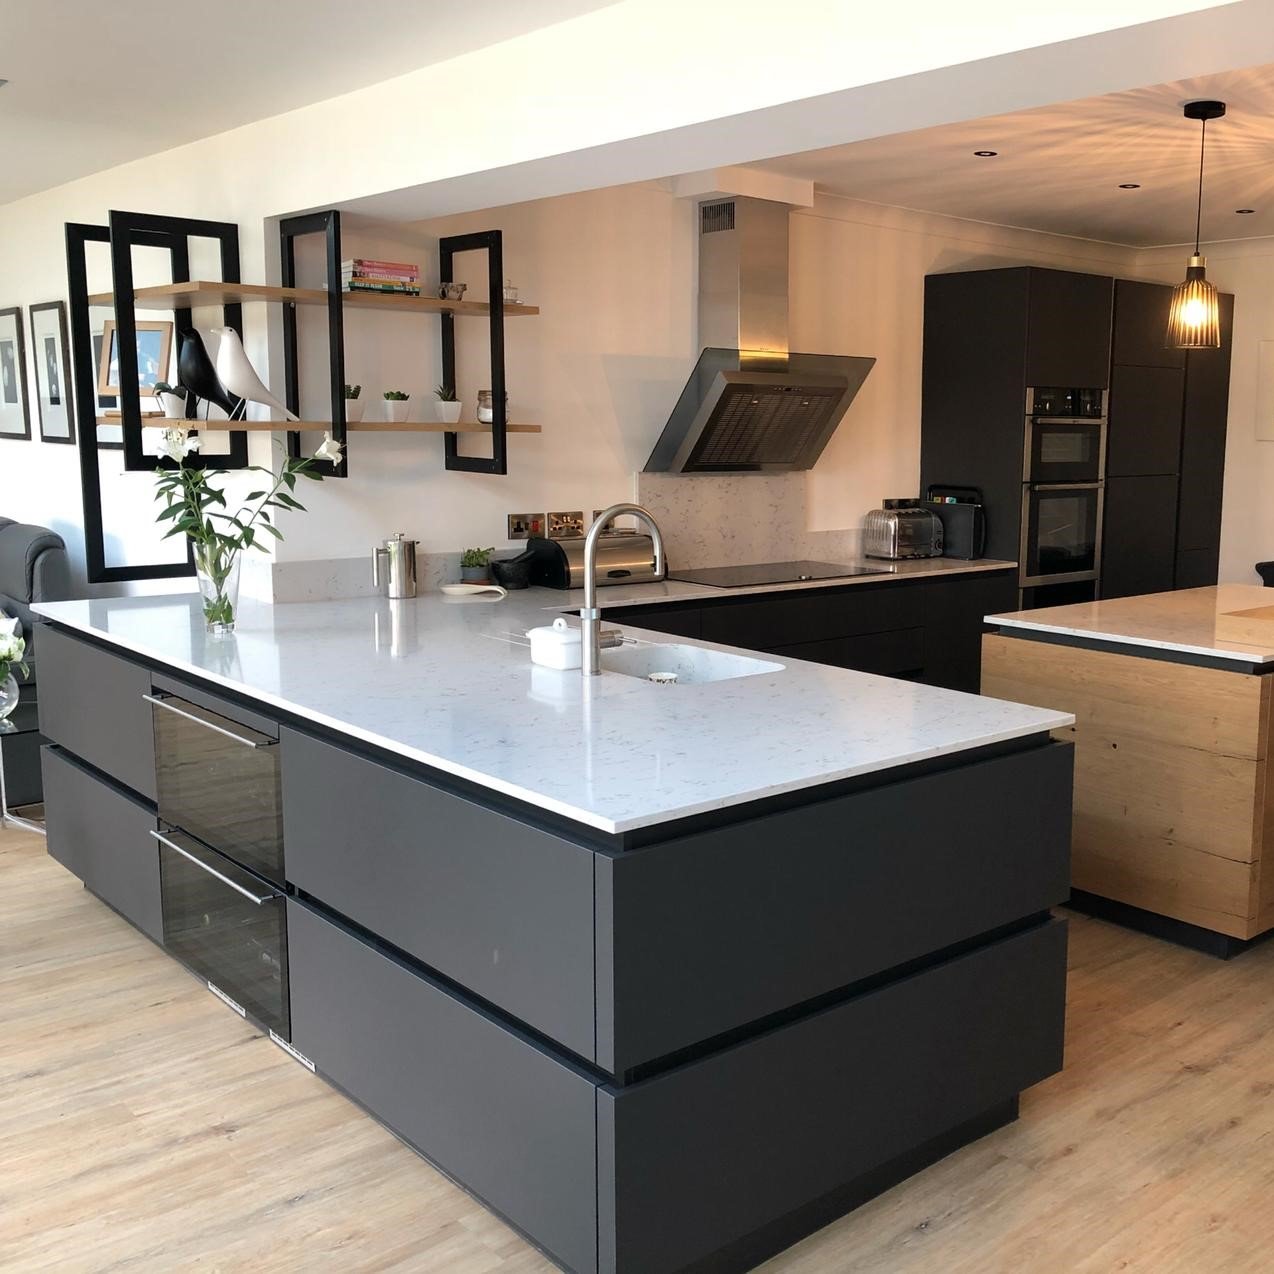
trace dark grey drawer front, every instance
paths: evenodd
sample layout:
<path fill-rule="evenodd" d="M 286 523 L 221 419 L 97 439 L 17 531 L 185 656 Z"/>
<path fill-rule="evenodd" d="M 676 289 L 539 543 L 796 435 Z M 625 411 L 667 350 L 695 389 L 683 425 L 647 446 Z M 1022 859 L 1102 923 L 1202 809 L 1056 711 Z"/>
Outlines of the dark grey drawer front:
<path fill-rule="evenodd" d="M 584 1057 L 595 1055 L 592 852 L 301 733 L 284 728 L 282 733 L 284 822 L 290 883 Z"/>
<path fill-rule="evenodd" d="M 163 942 L 163 924 L 157 844 L 149 833 L 157 828 L 153 811 L 102 781 L 59 749 L 49 746 L 41 750 L 49 853 L 97 894 L 156 942 Z"/>
<path fill-rule="evenodd" d="M 596 1172 L 595 1085 L 589 1080 L 293 900 L 288 900 L 293 1043 L 317 1068 L 428 1157 L 575 1271 L 596 1270 Z"/>
<path fill-rule="evenodd" d="M 1064 900 L 1068 892 L 1072 747 L 1054 743 L 849 795 L 598 861 L 598 1063 L 617 1074 L 890 968 L 1044 910 Z M 917 810 L 924 811 L 926 834 L 917 837 Z"/>
<path fill-rule="evenodd" d="M 101 650 L 47 626 L 39 632 L 39 715 L 42 734 L 152 801 L 156 795 L 155 761 L 150 706 L 141 696 L 150 691 L 150 671 L 122 657 Z"/>
<path fill-rule="evenodd" d="M 1052 921 L 694 1064 L 622 1090 L 601 1089 L 598 1096 L 600 1269 L 605 1274 L 662 1274 L 680 1269 L 993 1107 L 1062 1068 L 1066 965 L 1066 924 Z"/>

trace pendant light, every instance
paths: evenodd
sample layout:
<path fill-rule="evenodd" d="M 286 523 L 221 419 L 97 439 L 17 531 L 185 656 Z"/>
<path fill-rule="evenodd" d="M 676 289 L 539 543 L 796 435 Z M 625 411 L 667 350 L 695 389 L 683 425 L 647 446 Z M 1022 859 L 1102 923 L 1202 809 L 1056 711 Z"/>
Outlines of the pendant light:
<path fill-rule="evenodd" d="M 1165 345 L 1169 348 L 1190 349 L 1216 348 L 1220 346 L 1219 300 L 1216 287 L 1206 279 L 1205 258 L 1199 253 L 1203 186 L 1204 157 L 1207 121 L 1224 117 L 1227 105 L 1221 101 L 1199 100 L 1186 103 L 1183 109 L 1184 117 L 1201 122 L 1200 159 L 1194 252 L 1189 261 L 1185 280 L 1174 289 L 1170 306 Z"/>

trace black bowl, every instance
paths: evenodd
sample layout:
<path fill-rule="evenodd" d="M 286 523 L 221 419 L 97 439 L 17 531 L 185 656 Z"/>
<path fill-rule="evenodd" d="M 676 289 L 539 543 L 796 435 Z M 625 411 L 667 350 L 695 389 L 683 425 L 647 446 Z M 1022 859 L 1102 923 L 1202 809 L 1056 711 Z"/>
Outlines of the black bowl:
<path fill-rule="evenodd" d="M 507 559 L 491 559 L 489 563 L 490 574 L 496 583 L 509 590 L 515 590 L 527 588 L 530 582 L 530 567 L 529 554 L 522 557 Z M 525 556 L 529 560 L 522 560 Z"/>

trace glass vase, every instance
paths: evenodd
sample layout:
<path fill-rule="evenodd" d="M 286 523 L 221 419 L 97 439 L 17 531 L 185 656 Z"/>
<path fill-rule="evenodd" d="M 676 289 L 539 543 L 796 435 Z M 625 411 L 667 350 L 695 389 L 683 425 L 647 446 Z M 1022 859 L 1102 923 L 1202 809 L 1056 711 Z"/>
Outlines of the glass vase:
<path fill-rule="evenodd" d="M 16 679 L 12 673 L 8 672 L 0 682 L 0 722 L 4 722 L 17 706 L 20 693 L 20 689 Z"/>
<path fill-rule="evenodd" d="M 233 636 L 237 614 L 241 555 L 238 550 L 214 549 L 197 549 L 195 555 L 196 574 L 202 601 L 206 632 L 211 637 Z"/>

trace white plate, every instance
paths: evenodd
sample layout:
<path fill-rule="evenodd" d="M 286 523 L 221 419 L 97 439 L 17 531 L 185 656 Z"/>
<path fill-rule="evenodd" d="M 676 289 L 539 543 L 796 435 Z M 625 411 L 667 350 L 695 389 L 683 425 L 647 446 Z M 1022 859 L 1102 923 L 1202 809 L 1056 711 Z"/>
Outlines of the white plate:
<path fill-rule="evenodd" d="M 499 599 L 507 598 L 507 590 L 500 586 L 493 584 L 451 583 L 440 585 L 441 591 L 445 594 L 453 596 L 468 596 L 486 594 L 490 594 Z"/>

